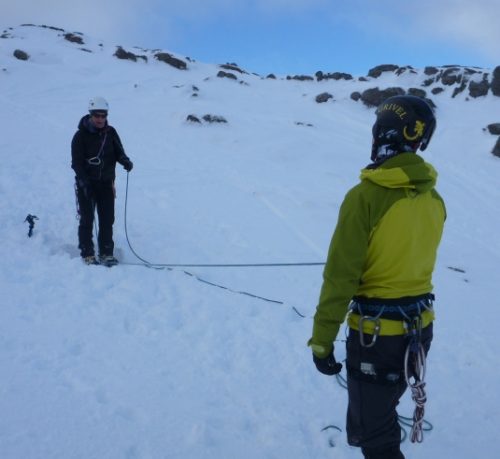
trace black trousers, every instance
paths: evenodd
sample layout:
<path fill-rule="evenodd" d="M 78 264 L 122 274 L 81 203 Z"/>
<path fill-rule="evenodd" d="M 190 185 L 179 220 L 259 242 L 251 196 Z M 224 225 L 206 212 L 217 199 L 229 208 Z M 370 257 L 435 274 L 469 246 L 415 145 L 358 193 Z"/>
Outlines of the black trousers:
<path fill-rule="evenodd" d="M 113 255 L 114 248 L 113 235 L 113 226 L 115 217 L 114 212 L 114 206 L 115 198 L 114 185 L 112 181 L 100 182 L 92 182 L 86 190 L 77 185 L 77 195 L 80 219 L 78 231 L 79 245 L 80 253 L 82 257 L 94 255 L 93 230 L 95 208 L 97 209 L 99 228 L 97 241 L 100 255 Z"/>
<path fill-rule="evenodd" d="M 401 430 L 396 409 L 400 399 L 406 390 L 407 386 L 404 375 L 404 357 L 409 338 L 402 336 L 379 336 L 374 346 L 369 348 L 361 346 L 358 331 L 350 329 L 346 346 L 347 350 L 347 357 L 346 361 L 348 393 L 347 431 L 348 443 L 353 446 L 361 447 L 365 458 L 376 459 L 405 459 L 399 448 L 401 437 Z M 421 331 L 421 341 L 426 354 L 430 347 L 433 335 L 432 323 Z M 371 335 L 365 335 L 367 343 L 371 341 Z"/>

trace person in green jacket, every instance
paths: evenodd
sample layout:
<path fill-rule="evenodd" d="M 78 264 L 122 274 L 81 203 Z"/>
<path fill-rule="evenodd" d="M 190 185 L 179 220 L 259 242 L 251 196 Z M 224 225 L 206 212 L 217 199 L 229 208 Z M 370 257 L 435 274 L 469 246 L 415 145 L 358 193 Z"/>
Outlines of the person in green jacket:
<path fill-rule="evenodd" d="M 361 182 L 348 192 L 342 204 L 328 254 L 319 301 L 315 315 L 312 336 L 308 343 L 312 350 L 314 363 L 321 374 L 332 375 L 340 372 L 342 365 L 335 360 L 333 343 L 347 314 L 348 334 L 346 348 L 346 360 L 348 395 L 347 429 L 348 443 L 361 448 L 365 459 L 405 459 L 400 449 L 401 432 L 396 406 L 409 384 L 417 406 L 411 436 L 412 441 L 422 441 L 422 427 L 425 397 L 423 376 L 426 356 L 432 339 L 433 301 L 432 275 L 446 216 L 446 209 L 442 198 L 435 189 L 438 172 L 415 152 L 426 149 L 435 130 L 436 120 L 432 109 L 424 99 L 413 96 L 396 96 L 388 99 L 377 108 L 373 130 L 372 163 L 361 171 Z"/>

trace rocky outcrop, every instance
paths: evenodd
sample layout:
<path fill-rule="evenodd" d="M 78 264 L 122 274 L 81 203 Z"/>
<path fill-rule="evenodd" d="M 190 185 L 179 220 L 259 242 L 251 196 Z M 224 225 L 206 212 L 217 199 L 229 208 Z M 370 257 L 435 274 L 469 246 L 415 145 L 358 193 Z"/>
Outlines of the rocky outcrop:
<path fill-rule="evenodd" d="M 454 67 L 452 67 L 445 70 L 445 71 L 441 73 L 440 78 L 442 84 L 449 86 L 456 84 L 461 82 L 462 76 L 458 68 Z"/>
<path fill-rule="evenodd" d="M 333 98 L 333 95 L 327 92 L 320 93 L 322 94 L 317 95 L 315 99 L 317 103 L 323 103 L 328 102 L 328 100 Z"/>
<path fill-rule="evenodd" d="M 460 85 L 461 86 L 455 87 L 455 88 L 452 94 L 452 98 L 454 98 L 459 94 L 465 90 L 467 86 L 467 81 L 462 81 Z"/>
<path fill-rule="evenodd" d="M 154 55 L 155 58 L 160 61 L 170 65 L 180 70 L 186 70 L 187 66 L 186 62 L 182 61 L 182 60 L 175 57 L 168 53 L 163 52 L 159 52 Z"/>
<path fill-rule="evenodd" d="M 28 53 L 19 49 L 17 49 L 13 52 L 13 56 L 20 60 L 22 60 L 27 61 L 29 58 L 30 57 Z"/>
<path fill-rule="evenodd" d="M 61 28 L 57 27 L 44 25 L 26 24 L 21 24 L 21 27 L 36 27 L 48 29 L 60 32 L 65 32 L 65 30 Z"/>
<path fill-rule="evenodd" d="M 232 73 L 228 72 L 225 72 L 221 70 L 217 73 L 217 77 L 222 78 L 227 78 L 235 80 L 239 79 L 237 77 L 237 76 Z"/>
<path fill-rule="evenodd" d="M 247 74 L 249 73 L 245 71 L 238 67 L 238 65 L 234 63 L 229 63 L 225 64 L 219 65 L 221 66 L 219 67 L 226 70 L 235 71 L 242 74 Z"/>
<path fill-rule="evenodd" d="M 201 124 L 201 122 L 199 118 L 196 116 L 191 114 L 187 116 L 186 121 L 189 122 Z"/>
<path fill-rule="evenodd" d="M 491 123 L 493 124 L 489 124 L 486 128 L 490 134 L 495 135 L 500 135 L 500 123 Z"/>
<path fill-rule="evenodd" d="M 208 123 L 227 123 L 227 120 L 223 117 L 219 115 L 215 115 L 207 114 L 202 117 L 202 120 Z M 186 121 L 192 123 L 197 124 L 201 124 L 201 121 L 199 117 L 195 115 L 191 114 L 189 114 L 186 119 Z"/>
<path fill-rule="evenodd" d="M 307 81 L 314 81 L 314 79 L 312 76 L 306 75 L 295 75 L 293 76 L 287 76 L 286 79 L 288 80 Z"/>
<path fill-rule="evenodd" d="M 410 66 L 407 66 L 403 67 L 399 67 L 396 71 L 395 69 L 395 74 L 399 76 L 407 72 L 414 74 L 415 74 L 419 73 L 412 67 Z"/>
<path fill-rule="evenodd" d="M 351 94 L 351 99 L 356 100 L 354 101 L 361 100 L 367 107 L 378 107 L 383 102 L 390 97 L 404 95 L 412 95 L 424 99 L 432 108 L 436 108 L 436 106 L 432 99 L 429 99 L 425 91 L 418 88 L 411 88 L 407 91 L 400 87 L 395 87 L 387 88 L 382 90 L 377 87 L 375 88 L 371 88 L 364 91 L 360 94 L 358 91 Z"/>
<path fill-rule="evenodd" d="M 394 87 L 388 88 L 381 90 L 377 87 L 362 91 L 360 99 L 365 105 L 369 107 L 376 107 L 389 97 L 405 94 L 405 90 L 399 87 Z"/>
<path fill-rule="evenodd" d="M 414 96 L 426 99 L 427 95 L 426 91 L 422 89 L 412 87 L 408 89 L 408 94 Z"/>
<path fill-rule="evenodd" d="M 485 74 L 480 82 L 476 82 L 472 80 L 469 83 L 468 90 L 469 88 L 469 93 L 471 97 L 475 98 L 487 95 L 488 91 L 489 91 L 490 85 L 488 81 L 488 74 Z"/>
<path fill-rule="evenodd" d="M 315 75 L 318 82 L 324 80 L 328 80 L 332 79 L 337 81 L 340 80 L 352 80 L 353 78 L 351 74 L 338 72 L 329 73 L 325 74 L 321 71 L 317 71 Z"/>
<path fill-rule="evenodd" d="M 350 96 L 351 99 L 357 102 L 358 101 L 361 99 L 361 93 L 357 91 L 354 92 L 350 94 Z"/>
<path fill-rule="evenodd" d="M 219 115 L 215 115 L 207 114 L 203 116 L 203 120 L 209 123 L 227 123 L 227 120 L 223 117 Z"/>
<path fill-rule="evenodd" d="M 146 62 L 148 61 L 147 56 L 143 55 L 137 55 L 131 52 L 125 50 L 120 46 L 118 46 L 116 51 L 113 55 L 119 59 L 128 60 L 130 60 L 136 63 L 137 59 L 142 59 Z"/>
<path fill-rule="evenodd" d="M 383 72 L 394 71 L 398 70 L 400 66 L 389 64 L 384 64 L 375 67 L 369 70 L 368 75 L 370 77 L 374 78 L 378 78 Z"/>
<path fill-rule="evenodd" d="M 424 74 L 431 76 L 423 81 L 421 87 L 429 87 L 434 86 L 431 90 L 434 95 L 443 92 L 442 86 L 436 86 L 436 83 L 446 86 L 454 87 L 450 97 L 454 98 L 468 89 L 468 94 L 473 98 L 484 96 L 488 94 L 490 87 L 489 78 L 489 74 L 479 69 L 467 67 L 450 65 L 441 67 L 425 67 Z M 472 76 L 474 75 L 481 75 L 480 78 Z"/>
<path fill-rule="evenodd" d="M 434 75 L 438 73 L 439 72 L 438 68 L 431 66 L 426 66 L 424 70 L 425 75 Z"/>
<path fill-rule="evenodd" d="M 70 42 L 80 44 L 84 44 L 83 38 L 79 35 L 81 34 L 70 33 L 68 32 L 63 35 L 66 40 Z"/>
<path fill-rule="evenodd" d="M 495 96 L 500 96 L 500 66 L 498 66 L 494 69 L 493 74 L 493 76 L 491 84 L 491 88 L 492 92 Z"/>
<path fill-rule="evenodd" d="M 492 154 L 500 158 L 500 137 L 499 137 L 492 151 Z"/>

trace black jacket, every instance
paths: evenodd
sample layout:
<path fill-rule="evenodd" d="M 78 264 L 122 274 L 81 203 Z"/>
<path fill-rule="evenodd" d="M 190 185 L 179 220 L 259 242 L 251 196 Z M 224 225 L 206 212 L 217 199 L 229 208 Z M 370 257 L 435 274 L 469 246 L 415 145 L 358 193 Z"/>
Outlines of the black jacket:
<path fill-rule="evenodd" d="M 115 179 L 115 167 L 117 162 L 123 165 L 129 160 L 125 152 L 117 132 L 113 127 L 107 124 L 103 129 L 97 130 L 90 121 L 90 115 L 84 115 L 78 124 L 78 130 L 73 137 L 71 145 L 72 157 L 71 167 L 75 171 L 77 179 L 96 181 L 111 181 Z"/>

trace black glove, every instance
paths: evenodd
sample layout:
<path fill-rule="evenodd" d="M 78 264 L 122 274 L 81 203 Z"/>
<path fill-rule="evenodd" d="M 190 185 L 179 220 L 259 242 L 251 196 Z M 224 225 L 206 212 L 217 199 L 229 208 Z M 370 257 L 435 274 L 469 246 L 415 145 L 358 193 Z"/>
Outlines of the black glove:
<path fill-rule="evenodd" d="M 128 172 L 130 172 L 133 168 L 133 163 L 129 159 L 125 159 L 127 160 L 124 160 L 123 165 L 124 169 Z"/>
<path fill-rule="evenodd" d="M 313 360 L 316 366 L 317 370 L 323 374 L 328 375 L 334 375 L 340 373 L 342 367 L 341 363 L 336 362 L 335 358 L 333 354 L 333 348 L 331 352 L 327 357 L 322 358 L 316 357 L 313 352 Z"/>

